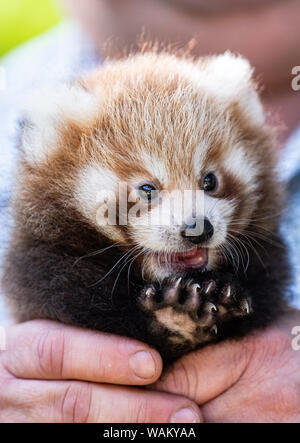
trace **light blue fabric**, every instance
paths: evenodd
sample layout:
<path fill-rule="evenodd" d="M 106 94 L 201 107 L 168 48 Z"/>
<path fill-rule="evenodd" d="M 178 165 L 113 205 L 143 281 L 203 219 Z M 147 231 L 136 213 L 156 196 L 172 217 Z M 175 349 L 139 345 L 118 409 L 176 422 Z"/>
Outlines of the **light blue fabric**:
<path fill-rule="evenodd" d="M 19 110 L 22 105 L 22 97 L 27 96 L 29 91 L 38 87 L 50 86 L 73 79 L 96 67 L 100 62 L 92 46 L 78 26 L 70 22 L 66 22 L 44 35 L 39 37 L 20 47 L 0 62 L 0 66 L 5 67 L 7 87 L 4 92 L 0 92 L 0 271 L 2 258 L 8 243 L 11 221 L 9 216 L 8 205 L 13 183 L 13 173 L 16 162 L 17 154 L 15 144 L 18 120 L 20 116 Z M 297 296 L 294 303 L 300 307 L 300 222 L 300 174 L 297 182 L 297 171 L 300 171 L 300 129 L 291 137 L 284 152 L 279 172 L 284 180 L 289 180 L 293 179 L 292 196 L 283 227 L 283 232 L 289 243 L 295 278 L 293 289 Z M 0 299 L 0 325 L 5 323 L 8 317 L 1 296 Z"/>
<path fill-rule="evenodd" d="M 291 291 L 293 295 L 293 302 L 294 306 L 300 309 L 300 128 L 298 128 L 287 143 L 286 149 L 283 153 L 281 173 L 281 177 L 289 181 L 287 207 L 285 211 L 282 226 L 282 233 L 289 247 L 289 257 L 293 272 L 293 279 Z"/>

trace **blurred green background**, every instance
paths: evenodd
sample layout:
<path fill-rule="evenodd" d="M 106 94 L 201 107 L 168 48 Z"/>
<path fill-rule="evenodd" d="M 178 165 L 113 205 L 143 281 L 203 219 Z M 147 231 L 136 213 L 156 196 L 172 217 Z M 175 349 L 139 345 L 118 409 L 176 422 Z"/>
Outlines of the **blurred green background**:
<path fill-rule="evenodd" d="M 0 57 L 21 43 L 41 33 L 59 22 L 61 18 L 61 14 L 58 7 L 58 3 L 53 0 L 0 0 Z"/>

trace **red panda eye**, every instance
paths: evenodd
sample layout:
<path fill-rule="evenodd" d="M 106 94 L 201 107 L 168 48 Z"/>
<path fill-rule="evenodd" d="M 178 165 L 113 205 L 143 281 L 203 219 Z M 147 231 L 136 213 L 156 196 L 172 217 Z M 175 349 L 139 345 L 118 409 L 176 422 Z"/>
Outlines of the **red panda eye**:
<path fill-rule="evenodd" d="M 212 173 L 210 173 L 206 175 L 203 181 L 203 190 L 206 192 L 212 192 L 216 190 L 218 186 L 218 182 L 217 177 Z"/>
<path fill-rule="evenodd" d="M 141 185 L 138 189 L 140 197 L 143 199 L 148 201 L 149 202 L 157 198 L 158 192 L 157 188 L 152 184 L 148 184 Z"/>

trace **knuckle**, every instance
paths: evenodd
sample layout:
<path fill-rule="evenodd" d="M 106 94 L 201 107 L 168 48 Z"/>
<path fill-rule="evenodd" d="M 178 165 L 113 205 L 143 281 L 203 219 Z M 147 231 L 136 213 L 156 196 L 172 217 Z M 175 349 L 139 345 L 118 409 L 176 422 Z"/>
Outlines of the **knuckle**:
<path fill-rule="evenodd" d="M 61 401 L 61 421 L 64 423 L 89 423 L 92 419 L 92 386 L 88 383 L 73 382 L 68 385 L 63 394 Z"/>
<path fill-rule="evenodd" d="M 144 401 L 139 401 L 137 402 L 131 407 L 130 412 L 131 412 L 128 417 L 128 422 L 131 423 L 150 423 L 154 421 L 155 421 L 155 419 L 153 409 L 151 402 L 147 400 L 142 400 Z"/>
<path fill-rule="evenodd" d="M 63 374 L 65 354 L 65 337 L 63 331 L 59 330 L 45 330 L 39 336 L 36 340 L 35 349 L 35 353 L 37 361 L 38 371 L 43 375 L 51 373 L 54 377 L 62 378 Z"/>
<path fill-rule="evenodd" d="M 175 394 L 182 395 L 193 398 L 198 389 L 197 382 L 198 379 L 196 371 L 196 367 L 191 357 L 188 359 L 181 359 L 176 362 L 174 366 L 174 370 L 169 374 L 168 384 L 171 392 Z"/>

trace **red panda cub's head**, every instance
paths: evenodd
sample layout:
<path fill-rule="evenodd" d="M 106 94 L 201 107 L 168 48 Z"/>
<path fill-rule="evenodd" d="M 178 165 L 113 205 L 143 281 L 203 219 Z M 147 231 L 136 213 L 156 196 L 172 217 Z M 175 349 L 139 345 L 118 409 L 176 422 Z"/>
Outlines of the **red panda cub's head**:
<path fill-rule="evenodd" d="M 238 267 L 247 266 L 247 251 L 252 240 L 276 229 L 276 218 L 270 216 L 278 211 L 280 192 L 275 173 L 276 153 L 272 132 L 265 122 L 264 112 L 253 81 L 251 68 L 246 60 L 230 53 L 205 58 L 195 61 L 169 54 L 146 53 L 132 56 L 125 60 L 108 62 L 96 72 L 72 85 L 60 87 L 45 98 L 38 94 L 27 116 L 29 123 L 24 128 L 22 169 L 19 197 L 23 205 L 23 227 L 39 238 L 51 237 L 51 242 L 67 224 L 72 224 L 72 217 L 67 217 L 68 210 L 89 225 L 95 233 L 133 256 L 146 278 L 160 280 L 166 277 L 193 271 L 216 269 L 229 260 Z M 69 220 L 64 224 L 58 221 L 65 216 Z M 60 208 L 54 221 L 53 211 Z"/>

